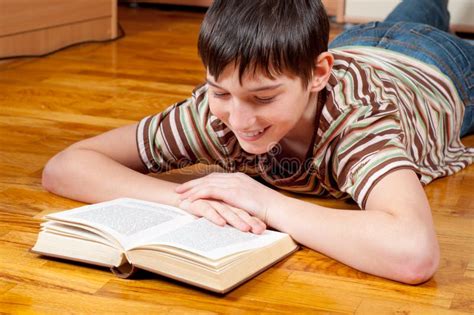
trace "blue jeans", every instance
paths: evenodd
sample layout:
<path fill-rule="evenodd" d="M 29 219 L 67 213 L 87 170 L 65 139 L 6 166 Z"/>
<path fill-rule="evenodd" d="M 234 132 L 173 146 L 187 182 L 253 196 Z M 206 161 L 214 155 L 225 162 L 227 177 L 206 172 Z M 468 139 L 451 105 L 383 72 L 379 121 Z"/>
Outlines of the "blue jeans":
<path fill-rule="evenodd" d="M 402 53 L 437 67 L 452 80 L 465 106 L 464 120 L 461 129 L 461 137 L 474 133 L 474 46 L 462 39 L 449 33 L 449 25 L 450 15 L 447 8 L 447 0 L 403 0 L 390 14 L 383 22 L 372 22 L 356 26 L 342 33 L 330 43 L 329 48 L 333 48 L 354 45 L 379 47 Z"/>

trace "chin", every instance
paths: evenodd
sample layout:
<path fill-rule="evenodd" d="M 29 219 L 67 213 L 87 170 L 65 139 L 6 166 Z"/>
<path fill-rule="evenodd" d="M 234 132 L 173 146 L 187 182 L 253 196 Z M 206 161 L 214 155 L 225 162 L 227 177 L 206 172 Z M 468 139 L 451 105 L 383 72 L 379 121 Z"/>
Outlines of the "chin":
<path fill-rule="evenodd" d="M 269 151 L 265 150 L 255 150 L 245 149 L 243 146 L 242 149 L 246 152 L 250 154 L 258 155 L 267 153 Z"/>
<path fill-rule="evenodd" d="M 263 150 L 262 146 L 250 145 L 248 143 L 238 140 L 239 143 L 241 148 L 246 152 L 250 154 L 262 154 L 264 150 Z"/>
<path fill-rule="evenodd" d="M 242 149 L 246 152 L 250 154 L 254 154 L 257 155 L 267 153 L 269 150 L 270 145 L 260 145 L 256 146 L 252 145 L 248 145 L 248 143 L 243 143 L 239 141 L 239 143 Z"/>

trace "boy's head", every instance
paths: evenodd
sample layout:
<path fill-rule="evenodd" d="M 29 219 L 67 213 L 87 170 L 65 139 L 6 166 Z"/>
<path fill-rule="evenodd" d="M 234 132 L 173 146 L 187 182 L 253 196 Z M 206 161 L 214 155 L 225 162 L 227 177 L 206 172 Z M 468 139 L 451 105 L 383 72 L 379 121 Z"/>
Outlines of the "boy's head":
<path fill-rule="evenodd" d="M 259 72 L 270 78 L 285 72 L 300 78 L 305 87 L 311 79 L 317 56 L 328 49 L 329 27 L 329 21 L 321 0 L 215 0 L 209 9 L 202 24 L 199 36 L 198 47 L 199 54 L 208 72 L 217 80 L 226 67 L 230 65 L 238 67 L 240 80 L 247 71 L 254 74 Z"/>
<path fill-rule="evenodd" d="M 208 12 L 202 24 L 198 45 L 199 53 L 207 70 L 208 96 L 209 107 L 212 114 L 228 126 L 236 136 L 243 150 L 255 154 L 261 154 L 269 151 L 284 138 L 292 142 L 303 142 L 311 138 L 318 94 L 326 85 L 332 69 L 333 57 L 327 50 L 329 33 L 329 21 L 320 0 L 215 0 Z M 293 144 L 292 147 L 305 147 L 305 143 Z"/>

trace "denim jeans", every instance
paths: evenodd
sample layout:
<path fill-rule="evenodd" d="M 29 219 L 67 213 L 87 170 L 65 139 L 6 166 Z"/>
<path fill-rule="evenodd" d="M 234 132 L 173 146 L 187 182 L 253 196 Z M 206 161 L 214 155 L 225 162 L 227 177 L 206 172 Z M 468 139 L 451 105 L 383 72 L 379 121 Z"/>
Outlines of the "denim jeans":
<path fill-rule="evenodd" d="M 330 43 L 329 48 L 333 48 L 353 45 L 360 46 L 370 46 L 384 48 L 410 56 L 437 67 L 452 80 L 465 106 L 465 112 L 460 137 L 474 133 L 474 45 L 452 34 L 448 33 L 450 16 L 447 7 L 447 0 L 404 0 L 395 8 L 383 22 L 371 22 L 353 27 L 339 35 Z"/>

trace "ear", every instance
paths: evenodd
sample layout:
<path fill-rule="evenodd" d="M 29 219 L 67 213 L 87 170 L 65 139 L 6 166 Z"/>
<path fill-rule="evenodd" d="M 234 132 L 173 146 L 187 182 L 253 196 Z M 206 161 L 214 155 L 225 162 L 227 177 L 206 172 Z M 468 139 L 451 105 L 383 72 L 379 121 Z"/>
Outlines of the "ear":
<path fill-rule="evenodd" d="M 329 52 L 322 52 L 317 58 L 314 70 L 313 71 L 313 75 L 310 86 L 311 92 L 318 92 L 322 90 L 326 85 L 330 77 L 331 72 L 334 62 L 334 56 Z"/>

